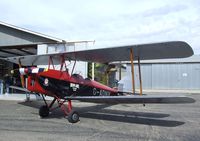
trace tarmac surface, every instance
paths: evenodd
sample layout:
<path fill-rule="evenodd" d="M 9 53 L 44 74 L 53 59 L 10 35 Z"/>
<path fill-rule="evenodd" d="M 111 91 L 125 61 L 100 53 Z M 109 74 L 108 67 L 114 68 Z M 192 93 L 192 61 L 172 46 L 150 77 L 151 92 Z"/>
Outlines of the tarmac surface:
<path fill-rule="evenodd" d="M 200 94 L 186 94 L 197 101 L 195 103 L 183 104 L 148 104 L 144 107 L 140 104 L 126 104 L 110 105 L 87 103 L 74 102 L 73 105 L 75 110 L 79 111 L 80 115 L 80 121 L 75 124 L 68 123 L 68 120 L 64 118 L 61 110 L 57 110 L 51 113 L 48 118 L 42 119 L 38 116 L 38 108 L 44 103 L 40 101 L 25 102 L 20 100 L 14 101 L 0 100 L 0 141 L 33 141 L 37 140 L 44 141 L 65 140 L 82 141 L 91 141 L 95 140 L 108 141 L 126 141 L 130 140 L 145 141 L 152 141 L 150 140 L 159 141 L 199 141 L 200 139 Z"/>

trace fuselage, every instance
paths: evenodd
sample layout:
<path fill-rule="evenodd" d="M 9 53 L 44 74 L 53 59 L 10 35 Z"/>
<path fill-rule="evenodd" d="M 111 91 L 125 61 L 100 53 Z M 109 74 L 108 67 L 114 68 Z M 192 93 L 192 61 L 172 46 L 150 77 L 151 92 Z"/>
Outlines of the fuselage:
<path fill-rule="evenodd" d="M 118 91 L 114 89 L 95 81 L 87 78 L 85 80 L 81 75 L 77 74 L 73 74 L 71 75 L 66 71 L 62 71 L 50 69 L 49 69 L 42 72 L 34 73 L 27 73 L 28 77 L 27 89 L 33 92 L 40 93 L 51 96 L 57 96 L 61 98 L 63 98 L 66 96 L 90 96 L 109 95 L 115 95 L 119 92 Z"/>

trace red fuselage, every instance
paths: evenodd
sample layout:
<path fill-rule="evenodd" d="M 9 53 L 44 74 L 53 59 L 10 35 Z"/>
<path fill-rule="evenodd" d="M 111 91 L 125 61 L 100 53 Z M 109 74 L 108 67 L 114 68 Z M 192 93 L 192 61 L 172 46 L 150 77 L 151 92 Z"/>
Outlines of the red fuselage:
<path fill-rule="evenodd" d="M 27 89 L 30 91 L 47 95 L 52 96 L 56 96 L 54 95 L 61 97 L 73 95 L 77 95 L 81 96 L 82 95 L 86 96 L 97 95 L 102 95 L 102 91 L 109 93 L 109 95 L 115 95 L 119 92 L 118 91 L 105 85 L 89 79 L 84 79 L 81 75 L 75 74 L 71 75 L 66 71 L 62 71 L 50 69 L 46 70 L 47 71 L 36 73 L 28 73 L 28 78 Z"/>

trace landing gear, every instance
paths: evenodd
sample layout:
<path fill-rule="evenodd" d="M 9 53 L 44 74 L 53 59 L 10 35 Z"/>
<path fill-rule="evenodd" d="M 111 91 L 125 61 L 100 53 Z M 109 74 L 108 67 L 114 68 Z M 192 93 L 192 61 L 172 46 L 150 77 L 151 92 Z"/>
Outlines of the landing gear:
<path fill-rule="evenodd" d="M 67 109 L 66 106 L 64 104 L 66 101 L 67 100 L 62 100 L 59 98 L 55 96 L 53 101 L 49 104 L 51 105 L 48 105 L 43 95 L 42 96 L 45 103 L 45 105 L 41 106 L 39 110 L 39 113 L 40 117 L 44 118 L 45 117 L 49 116 L 49 112 L 50 110 L 52 111 L 57 108 L 60 107 L 63 112 L 65 116 L 67 116 L 68 121 L 71 123 L 75 123 L 79 121 L 79 115 L 77 111 L 72 110 L 72 105 L 71 100 L 68 100 L 67 103 L 68 101 Z M 57 101 L 58 105 L 56 108 L 52 108 L 53 104 L 54 106 L 55 101 Z"/>
<path fill-rule="evenodd" d="M 68 115 L 68 121 L 71 123 L 75 123 L 79 121 L 79 116 L 78 112 L 72 110 Z"/>
<path fill-rule="evenodd" d="M 44 105 L 40 107 L 39 112 L 40 117 L 42 117 L 43 118 L 48 116 L 49 114 L 49 110 L 48 106 Z"/>

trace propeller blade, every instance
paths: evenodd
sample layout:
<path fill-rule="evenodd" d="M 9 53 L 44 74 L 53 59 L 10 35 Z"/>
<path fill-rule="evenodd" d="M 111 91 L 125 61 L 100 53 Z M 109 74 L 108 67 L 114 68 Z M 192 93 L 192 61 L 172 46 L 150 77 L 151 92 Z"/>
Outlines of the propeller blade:
<path fill-rule="evenodd" d="M 25 84 L 24 75 L 20 75 L 20 77 L 21 83 L 23 88 L 25 88 Z"/>
<path fill-rule="evenodd" d="M 20 78 L 22 87 L 25 88 L 25 84 L 24 75 L 23 76 L 20 72 Z M 18 63 L 19 69 L 19 71 L 22 67 L 20 59 L 19 61 L 19 65 Z"/>

